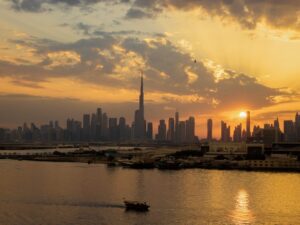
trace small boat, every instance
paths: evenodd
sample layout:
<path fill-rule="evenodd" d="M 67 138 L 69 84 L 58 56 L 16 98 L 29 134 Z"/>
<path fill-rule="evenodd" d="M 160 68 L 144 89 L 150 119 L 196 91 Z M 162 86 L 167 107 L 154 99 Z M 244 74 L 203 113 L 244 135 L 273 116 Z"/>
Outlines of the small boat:
<path fill-rule="evenodd" d="M 127 211 L 128 210 L 140 211 L 143 212 L 148 211 L 150 206 L 145 202 L 130 201 L 126 201 L 125 199 L 124 203 Z"/>

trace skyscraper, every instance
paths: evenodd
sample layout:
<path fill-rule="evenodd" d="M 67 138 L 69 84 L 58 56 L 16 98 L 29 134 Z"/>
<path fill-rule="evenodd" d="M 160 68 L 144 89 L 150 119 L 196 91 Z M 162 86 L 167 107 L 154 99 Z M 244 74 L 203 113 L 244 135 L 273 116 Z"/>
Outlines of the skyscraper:
<path fill-rule="evenodd" d="M 101 132 L 101 138 L 105 140 L 108 138 L 108 117 L 106 113 L 103 113 L 102 116 Z"/>
<path fill-rule="evenodd" d="M 172 142 L 174 142 L 175 138 L 175 122 L 174 118 L 169 118 L 168 125 L 167 139 Z"/>
<path fill-rule="evenodd" d="M 246 125 L 246 129 L 247 141 L 250 137 L 251 139 L 251 132 L 250 117 L 250 111 L 247 111 Z"/>
<path fill-rule="evenodd" d="M 91 126 L 90 119 L 90 115 L 88 114 L 84 114 L 83 117 L 83 139 L 84 141 L 88 141 L 90 136 L 90 124 Z"/>
<path fill-rule="evenodd" d="M 177 111 L 175 114 L 175 142 L 179 142 L 179 114 Z"/>
<path fill-rule="evenodd" d="M 144 117 L 144 99 L 143 80 L 143 76 L 142 74 L 141 79 L 140 93 L 139 100 L 139 109 L 135 111 L 134 122 L 134 136 L 136 140 L 143 140 L 145 139 L 146 131 L 146 125 Z"/>
<path fill-rule="evenodd" d="M 185 121 L 179 121 L 178 128 L 178 141 L 179 143 L 183 143 L 186 142 L 186 125 Z"/>
<path fill-rule="evenodd" d="M 109 139 L 113 141 L 116 141 L 118 138 L 118 129 L 117 118 L 109 118 Z"/>
<path fill-rule="evenodd" d="M 242 140 L 242 124 L 239 124 L 239 125 L 235 127 L 233 135 L 233 141 L 236 142 L 241 142 Z"/>
<path fill-rule="evenodd" d="M 212 119 L 208 119 L 207 122 L 207 141 L 212 141 L 213 126 L 213 122 Z"/>
<path fill-rule="evenodd" d="M 228 125 L 223 121 L 221 121 L 221 141 L 223 142 L 227 142 L 231 141 L 230 132 L 230 126 L 226 126 Z"/>
<path fill-rule="evenodd" d="M 128 137 L 126 123 L 126 119 L 124 117 L 120 117 L 119 120 L 119 139 L 122 140 L 126 140 Z"/>
<path fill-rule="evenodd" d="M 285 120 L 284 123 L 284 138 L 285 142 L 295 142 L 296 140 L 295 129 L 294 122 L 291 120 Z"/>
<path fill-rule="evenodd" d="M 165 120 L 160 120 L 159 126 L 158 127 L 158 131 L 157 140 L 161 141 L 165 141 L 166 139 L 166 127 Z"/>
<path fill-rule="evenodd" d="M 152 122 L 149 122 L 147 125 L 147 139 L 152 140 L 153 138 L 153 126 Z"/>
<path fill-rule="evenodd" d="M 193 143 L 195 140 L 195 118 L 193 117 L 189 117 L 189 118 L 186 122 L 186 141 L 189 143 Z"/>
<path fill-rule="evenodd" d="M 102 121 L 103 119 L 102 110 L 101 108 L 97 108 L 96 115 L 96 125 L 93 126 L 95 126 L 94 130 L 95 128 L 95 139 L 97 140 L 101 140 L 102 136 L 103 138 L 102 129 L 103 129 L 102 124 L 103 126 Z"/>
<path fill-rule="evenodd" d="M 298 112 L 297 111 L 295 118 L 295 131 L 296 141 L 298 141 L 299 143 L 300 139 L 300 116 Z"/>

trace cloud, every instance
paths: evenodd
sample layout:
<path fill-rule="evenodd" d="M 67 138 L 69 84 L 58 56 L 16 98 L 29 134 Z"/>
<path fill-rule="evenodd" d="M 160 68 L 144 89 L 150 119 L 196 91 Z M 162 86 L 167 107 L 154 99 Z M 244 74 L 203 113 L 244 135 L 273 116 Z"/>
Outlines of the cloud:
<path fill-rule="evenodd" d="M 300 25 L 299 18 L 300 2 L 297 0 L 288 0 L 284 1 L 272 0 L 213 0 L 215 1 L 207 0 L 156 0 L 152 1 L 142 0 L 135 0 L 132 6 L 142 8 L 154 14 L 153 16 L 157 15 L 158 12 L 165 10 L 180 10 L 187 11 L 195 9 L 199 9 L 204 11 L 213 17 L 217 17 L 223 19 L 228 19 L 236 21 L 243 27 L 249 29 L 254 29 L 260 23 L 266 23 L 271 26 L 277 28 L 291 28 L 299 31 Z"/>
<path fill-rule="evenodd" d="M 88 6 L 94 5 L 98 3 L 104 2 L 108 3 L 111 1 L 107 0 L 10 0 L 13 9 L 17 11 L 38 12 L 50 11 L 54 8 L 50 8 L 53 6 L 77 7 L 84 8 L 88 8 Z M 115 1 L 118 2 L 127 2 L 123 0 L 119 0 L 121 1 Z"/>
<path fill-rule="evenodd" d="M 100 3 L 104 3 L 112 5 L 119 4 L 126 4 L 129 8 L 124 18 L 134 19 L 147 18 L 154 18 L 162 12 L 175 10 L 188 11 L 196 9 L 199 9 L 211 16 L 223 19 L 236 21 L 238 23 L 243 27 L 247 29 L 254 29 L 258 26 L 256 25 L 265 23 L 272 27 L 279 28 L 286 28 L 296 30 L 300 30 L 299 10 L 300 12 L 300 1 L 296 0 L 285 0 L 283 1 L 275 0 L 194 0 L 112 0 L 31 0 L 10 0 L 12 8 L 18 11 L 39 12 L 53 10 L 55 6 L 76 7 L 85 8 L 92 7 L 96 4 Z"/>
<path fill-rule="evenodd" d="M 16 38 L 9 41 L 22 47 L 32 49 L 35 58 L 40 59 L 36 62 L 25 62 L 17 58 L 13 61 L 0 60 L 0 77 L 9 77 L 17 82 L 13 82 L 18 85 L 38 88 L 40 82 L 55 78 L 69 78 L 90 84 L 115 88 L 132 89 L 138 90 L 140 70 L 144 70 L 147 93 L 158 93 L 161 97 L 155 100 L 176 108 L 176 104 L 196 105 L 200 111 L 200 106 L 207 109 L 229 110 L 240 105 L 247 105 L 251 110 L 284 102 L 293 101 L 294 94 L 281 89 L 271 88 L 258 82 L 254 77 L 218 67 L 212 67 L 200 59 L 195 62 L 192 56 L 163 36 L 153 36 L 134 38 L 114 33 L 104 31 L 100 36 L 86 38 L 70 43 L 63 43 L 46 39 L 40 39 L 30 36 L 23 38 Z M 218 70 L 218 80 L 214 70 Z"/>

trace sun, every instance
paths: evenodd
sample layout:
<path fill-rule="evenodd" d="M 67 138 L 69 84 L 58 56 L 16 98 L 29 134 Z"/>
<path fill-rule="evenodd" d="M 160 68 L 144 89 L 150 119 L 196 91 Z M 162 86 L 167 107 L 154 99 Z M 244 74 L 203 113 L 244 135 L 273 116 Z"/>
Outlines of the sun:
<path fill-rule="evenodd" d="M 242 118 L 246 118 L 247 117 L 247 113 L 243 111 L 241 113 L 240 111 L 239 117 Z"/>

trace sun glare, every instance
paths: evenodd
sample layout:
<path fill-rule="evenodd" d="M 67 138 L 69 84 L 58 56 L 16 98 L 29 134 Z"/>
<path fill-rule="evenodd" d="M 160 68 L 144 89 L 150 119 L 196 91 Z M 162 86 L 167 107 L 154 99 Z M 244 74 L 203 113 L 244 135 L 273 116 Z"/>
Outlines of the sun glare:
<path fill-rule="evenodd" d="M 240 111 L 239 117 L 242 118 L 246 118 L 247 117 L 247 113 L 243 111 L 241 113 Z"/>

